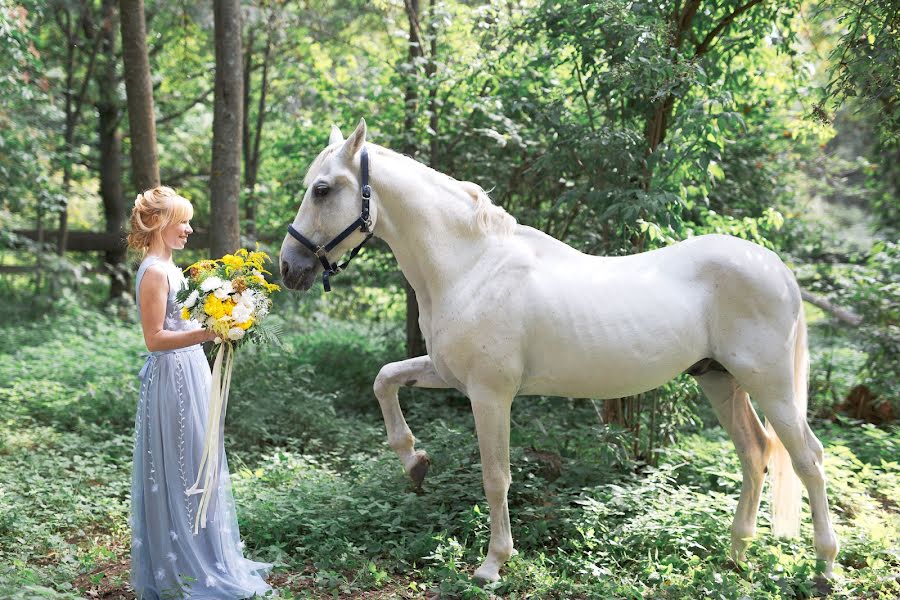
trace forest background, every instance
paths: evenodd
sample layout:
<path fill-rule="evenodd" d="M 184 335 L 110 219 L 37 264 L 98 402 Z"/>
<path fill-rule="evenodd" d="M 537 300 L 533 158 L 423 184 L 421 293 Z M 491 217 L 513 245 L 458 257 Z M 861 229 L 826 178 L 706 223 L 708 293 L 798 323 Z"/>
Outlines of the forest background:
<path fill-rule="evenodd" d="M 275 256 L 303 195 L 303 175 L 336 123 L 347 133 L 365 116 L 371 139 L 459 179 L 477 182 L 518 219 L 591 254 L 631 255 L 712 231 L 746 238 L 777 251 L 799 277 L 811 328 L 810 414 L 825 443 L 838 531 L 843 543 L 839 582 L 817 580 L 807 520 L 804 539 L 778 543 L 767 535 L 765 515 L 750 564 L 734 568 L 726 558 L 727 533 L 741 477 L 733 450 L 689 377 L 641 396 L 615 400 L 521 399 L 514 406 L 512 514 L 519 551 L 500 584 L 479 588 L 468 579 L 486 546 L 487 521 L 469 405 L 459 394 L 413 391 L 403 397 L 411 427 L 436 460 L 424 495 L 411 490 L 387 445 L 371 385 L 381 363 L 423 353 L 412 294 L 383 243 L 368 247 L 330 293 L 280 294 L 274 316 L 285 332 L 283 346 L 249 350 L 237 370 L 227 432 L 243 534 L 253 555 L 278 563 L 275 579 L 287 597 L 692 597 L 713 592 L 723 597 L 894 596 L 900 591 L 898 443 L 900 316 L 900 140 L 898 118 L 900 14 L 889 0 L 671 2 L 526 0 L 219 0 L 201 3 L 122 0 L 0 1 L 0 471 L 0 598 L 127 596 L 130 447 L 142 346 L 131 289 L 137 257 L 126 253 L 122 238 L 135 194 L 162 181 L 195 203 L 194 235 L 179 264 L 258 244 Z"/>

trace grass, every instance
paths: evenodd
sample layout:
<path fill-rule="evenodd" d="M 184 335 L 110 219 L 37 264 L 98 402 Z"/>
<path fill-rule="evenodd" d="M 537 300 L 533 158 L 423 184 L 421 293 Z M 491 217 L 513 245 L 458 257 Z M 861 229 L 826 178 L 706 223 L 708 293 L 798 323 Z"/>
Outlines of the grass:
<path fill-rule="evenodd" d="M 719 428 L 687 430 L 661 455 L 658 468 L 630 462 L 615 447 L 618 437 L 600 425 L 590 402 L 539 398 L 518 399 L 513 408 L 511 516 L 518 555 L 505 566 L 502 582 L 479 588 L 470 580 L 487 547 L 489 525 L 473 423 L 467 400 L 455 393 L 404 389 L 401 398 L 408 423 L 434 460 L 422 494 L 413 489 L 386 443 L 382 419 L 370 386 L 381 364 L 401 357 L 401 327 L 390 320 L 379 323 L 336 321 L 315 313 L 287 319 L 284 349 L 249 347 L 239 355 L 225 435 L 242 533 L 251 556 L 276 563 L 274 579 L 285 598 L 699 598 L 892 598 L 900 595 L 900 469 L 900 432 L 844 420 L 813 423 L 825 445 L 833 516 L 842 545 L 836 582 L 827 586 L 817 578 L 808 511 L 800 540 L 774 541 L 768 533 L 766 500 L 747 565 L 735 567 L 727 558 L 730 525 L 740 486 L 738 463 L 729 442 Z M 127 522 L 133 420 L 143 348 L 138 326 L 111 314 L 68 308 L 48 318 L 3 320 L 0 337 L 0 598 L 132 598 L 128 588 L 129 533 Z"/>

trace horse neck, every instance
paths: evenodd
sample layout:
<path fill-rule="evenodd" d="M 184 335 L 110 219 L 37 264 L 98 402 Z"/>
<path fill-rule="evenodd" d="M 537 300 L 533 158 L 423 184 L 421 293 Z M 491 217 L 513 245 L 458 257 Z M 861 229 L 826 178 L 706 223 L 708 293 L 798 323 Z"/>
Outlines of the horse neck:
<path fill-rule="evenodd" d="M 441 292 L 440 288 L 450 285 L 467 272 L 480 255 L 486 239 L 473 228 L 474 210 L 471 197 L 453 180 L 406 157 L 384 154 L 377 156 L 378 166 L 373 165 L 373 187 L 378 199 L 378 213 L 375 231 L 391 248 L 402 271 L 418 295 L 425 294 L 429 297 L 434 297 Z"/>

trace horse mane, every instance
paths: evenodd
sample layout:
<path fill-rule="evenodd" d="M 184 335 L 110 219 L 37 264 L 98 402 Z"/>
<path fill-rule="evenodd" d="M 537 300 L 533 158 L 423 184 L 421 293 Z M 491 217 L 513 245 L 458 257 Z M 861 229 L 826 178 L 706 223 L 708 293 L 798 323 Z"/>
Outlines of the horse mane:
<path fill-rule="evenodd" d="M 503 236 L 511 235 L 514 231 L 517 223 L 516 219 L 506 211 L 503 207 L 493 204 L 486 191 L 477 184 L 467 181 L 458 181 L 459 186 L 474 200 L 475 212 L 473 223 L 476 230 L 484 234 L 494 233 Z"/>
<path fill-rule="evenodd" d="M 502 236 L 507 236 L 513 233 L 517 224 L 517 220 L 502 207 L 494 204 L 484 189 L 476 183 L 457 180 L 415 160 L 405 155 L 377 145 L 370 144 L 376 153 L 412 160 L 422 167 L 446 179 L 455 184 L 472 199 L 474 206 L 473 227 L 475 231 L 485 235 L 493 233 Z M 313 182 L 313 174 L 318 172 L 327 158 L 340 148 L 342 144 L 338 143 L 325 148 L 314 160 L 310 166 L 304 178 L 304 186 L 309 187 Z"/>

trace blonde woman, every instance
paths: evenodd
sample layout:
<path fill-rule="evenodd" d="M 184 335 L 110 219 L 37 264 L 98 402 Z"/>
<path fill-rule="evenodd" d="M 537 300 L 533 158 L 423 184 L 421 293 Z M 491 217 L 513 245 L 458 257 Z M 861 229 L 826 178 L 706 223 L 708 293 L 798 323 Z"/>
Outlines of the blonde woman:
<path fill-rule="evenodd" d="M 195 480 L 203 448 L 211 373 L 200 343 L 213 340 L 216 335 L 195 322 L 182 320 L 175 297 L 185 278 L 173 261 L 173 251 L 183 249 L 192 230 L 189 222 L 194 212 L 191 203 L 168 187 L 156 187 L 137 196 L 132 213 L 129 245 L 144 255 L 135 280 L 135 292 L 144 339 L 150 354 L 140 373 L 140 395 L 137 408 L 132 487 L 132 583 L 138 598 L 145 600 L 164 598 L 243 599 L 270 589 L 261 576 L 272 566 L 243 558 L 224 447 L 218 448 L 223 458 L 218 487 L 211 498 L 206 527 L 194 536 L 193 527 L 200 496 L 185 493 Z"/>

